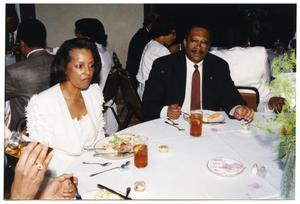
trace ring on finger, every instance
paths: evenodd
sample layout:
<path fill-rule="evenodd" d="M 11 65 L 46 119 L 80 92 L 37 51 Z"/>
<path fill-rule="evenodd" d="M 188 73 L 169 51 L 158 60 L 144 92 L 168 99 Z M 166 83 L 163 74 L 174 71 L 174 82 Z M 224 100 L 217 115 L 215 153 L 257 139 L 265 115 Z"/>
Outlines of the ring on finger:
<path fill-rule="evenodd" d="M 42 171 L 44 168 L 44 166 L 40 163 L 37 162 L 36 164 L 38 171 Z"/>

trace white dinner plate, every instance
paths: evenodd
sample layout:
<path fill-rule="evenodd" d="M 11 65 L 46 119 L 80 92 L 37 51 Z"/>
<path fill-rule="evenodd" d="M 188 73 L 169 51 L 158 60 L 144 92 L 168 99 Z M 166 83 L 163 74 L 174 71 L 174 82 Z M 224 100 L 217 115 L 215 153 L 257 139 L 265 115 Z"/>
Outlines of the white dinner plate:
<path fill-rule="evenodd" d="M 107 189 L 100 189 L 92 191 L 82 194 L 81 196 L 83 200 L 119 200 L 123 199 L 119 196 L 106 190 Z"/>
<path fill-rule="evenodd" d="M 243 172 L 243 171 L 246 167 L 240 162 L 236 160 L 228 158 L 217 157 L 219 158 L 215 158 L 208 160 L 207 164 L 207 168 L 212 172 L 218 175 L 223 176 L 229 177 L 230 176 L 234 176 L 239 174 Z"/>
<path fill-rule="evenodd" d="M 97 156 L 107 159 L 123 159 L 128 158 L 133 156 L 133 137 L 135 137 L 131 134 L 118 135 L 115 135 L 123 140 L 124 139 L 128 140 L 129 150 L 128 149 L 129 152 L 124 153 L 119 151 L 115 149 L 113 149 L 112 141 L 114 140 L 113 136 L 107 137 L 97 142 L 96 143 L 94 147 L 100 149 L 96 149 L 95 151 L 97 154 Z"/>
<path fill-rule="evenodd" d="M 223 122 L 225 119 L 224 115 L 222 113 L 208 110 L 202 110 L 203 112 L 203 121 L 205 122 L 209 122 L 207 123 L 211 122 L 213 123 L 216 122 Z M 184 113 L 183 116 L 184 119 L 188 122 L 189 122 L 189 115 Z"/>

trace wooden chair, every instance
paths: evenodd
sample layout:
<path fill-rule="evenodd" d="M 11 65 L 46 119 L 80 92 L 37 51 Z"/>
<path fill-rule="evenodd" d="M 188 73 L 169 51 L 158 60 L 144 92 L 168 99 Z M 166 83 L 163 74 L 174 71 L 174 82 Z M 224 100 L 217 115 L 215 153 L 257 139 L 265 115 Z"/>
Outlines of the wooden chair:
<path fill-rule="evenodd" d="M 121 123 L 119 119 L 118 115 L 114 109 L 112 105 L 110 105 L 106 103 L 112 100 L 112 103 L 110 104 L 114 104 L 117 98 L 119 90 L 120 85 L 119 80 L 119 73 L 118 69 L 112 69 L 108 77 L 104 87 L 103 92 L 104 99 L 106 104 L 104 104 L 103 106 L 104 112 L 108 110 L 108 109 L 112 109 L 111 110 L 119 126 L 120 127 L 121 127 Z"/>
<path fill-rule="evenodd" d="M 127 128 L 133 116 L 135 116 L 138 120 L 143 121 L 142 110 L 142 105 L 140 99 L 137 94 L 132 85 L 131 82 L 129 75 L 125 70 L 121 70 L 123 71 L 119 71 L 119 79 L 122 96 L 125 103 L 124 109 L 125 107 L 127 110 L 127 114 L 120 128 L 121 129 Z M 122 110 L 120 114 L 122 114 Z"/>
<path fill-rule="evenodd" d="M 244 86 L 237 86 L 235 87 L 239 90 L 240 94 L 245 102 L 246 102 L 246 105 L 251 108 L 255 111 L 257 111 L 257 109 L 259 102 L 259 94 L 258 89 L 254 87 Z M 245 91 L 246 89 L 246 93 Z"/>

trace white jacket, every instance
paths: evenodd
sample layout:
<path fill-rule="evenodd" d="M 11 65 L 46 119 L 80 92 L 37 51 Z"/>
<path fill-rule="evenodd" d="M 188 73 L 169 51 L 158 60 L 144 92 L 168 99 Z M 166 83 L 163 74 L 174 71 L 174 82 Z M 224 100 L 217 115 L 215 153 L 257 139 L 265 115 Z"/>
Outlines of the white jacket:
<path fill-rule="evenodd" d="M 27 122 L 27 126 L 30 138 L 46 143 L 51 147 L 66 153 L 68 155 L 80 155 L 87 141 L 96 141 L 104 137 L 104 133 L 103 129 L 104 125 L 102 110 L 103 99 L 102 92 L 98 84 L 92 84 L 88 89 L 81 92 L 87 109 L 88 114 L 96 130 L 96 135 L 88 136 L 92 138 L 82 139 L 82 136 L 76 128 L 70 114 L 59 84 L 57 84 L 52 87 L 36 95 L 33 95 L 30 100 L 26 109 Z"/>

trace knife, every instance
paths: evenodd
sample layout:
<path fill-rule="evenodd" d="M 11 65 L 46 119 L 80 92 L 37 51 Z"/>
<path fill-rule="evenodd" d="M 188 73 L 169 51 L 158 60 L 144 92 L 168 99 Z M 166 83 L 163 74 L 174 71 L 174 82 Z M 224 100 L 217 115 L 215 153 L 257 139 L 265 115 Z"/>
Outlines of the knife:
<path fill-rule="evenodd" d="M 112 193 L 113 193 L 125 199 L 126 200 L 133 200 L 129 197 L 127 197 L 123 195 L 122 194 L 115 191 L 103 185 L 99 184 L 97 184 L 97 187 L 101 189 L 105 189 Z"/>
<path fill-rule="evenodd" d="M 225 124 L 224 120 L 223 122 L 207 122 L 203 121 L 203 124 Z"/>

